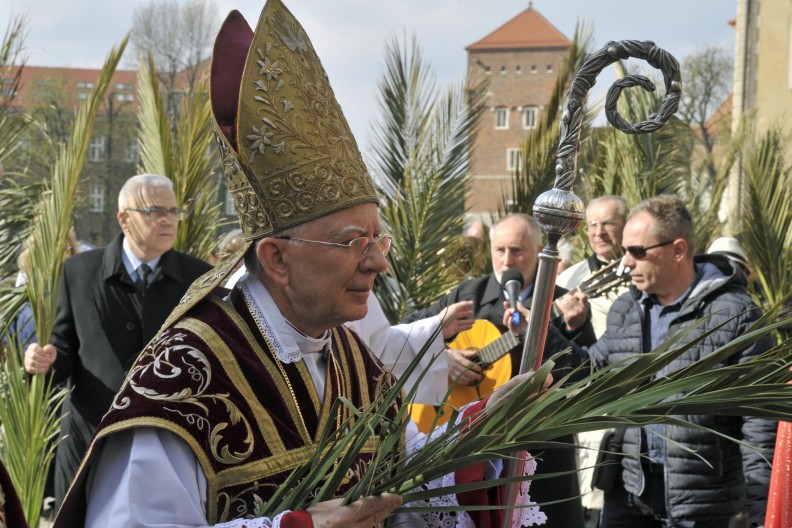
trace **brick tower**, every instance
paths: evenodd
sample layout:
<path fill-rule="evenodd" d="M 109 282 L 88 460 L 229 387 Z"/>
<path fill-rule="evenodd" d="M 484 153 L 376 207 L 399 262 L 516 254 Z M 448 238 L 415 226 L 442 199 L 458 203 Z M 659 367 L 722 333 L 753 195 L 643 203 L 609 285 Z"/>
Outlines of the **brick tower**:
<path fill-rule="evenodd" d="M 529 4 L 528 8 L 480 40 L 466 47 L 468 55 L 468 74 L 473 82 L 484 75 L 490 84 L 484 110 L 471 151 L 469 170 L 472 177 L 472 188 L 466 204 L 471 216 L 479 217 L 497 209 L 505 193 L 511 189 L 512 174 L 521 157 L 523 139 L 527 131 L 534 128 L 550 97 L 561 64 L 571 43 L 562 33 Z"/>

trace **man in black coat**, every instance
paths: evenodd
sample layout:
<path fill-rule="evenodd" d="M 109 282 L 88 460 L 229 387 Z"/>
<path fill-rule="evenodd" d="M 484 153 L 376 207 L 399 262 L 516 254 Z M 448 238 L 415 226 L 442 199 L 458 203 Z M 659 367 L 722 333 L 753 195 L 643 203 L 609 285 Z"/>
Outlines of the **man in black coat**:
<path fill-rule="evenodd" d="M 490 321 L 502 332 L 507 330 L 503 324 L 505 295 L 501 279 L 506 269 L 518 269 L 523 277 L 523 288 L 518 298 L 524 306 L 530 307 L 538 263 L 538 255 L 542 248 L 541 228 L 532 217 L 522 214 L 510 214 L 501 219 L 491 227 L 490 239 L 493 273 L 484 277 L 464 281 L 454 290 L 429 307 L 409 314 L 404 321 L 409 322 L 439 314 L 446 307 L 459 301 L 472 301 L 475 318 Z M 540 504 L 548 519 L 546 528 L 583 528 L 583 519 L 574 448 L 550 448 L 534 454 L 538 458 L 536 475 L 567 472 L 559 477 L 537 479 L 531 487 L 531 498 Z M 572 307 L 552 320 L 552 324 L 566 337 L 583 346 L 592 344 L 596 339 L 589 318 L 588 308 L 586 304 L 562 303 L 562 308 Z M 447 355 L 449 366 L 449 378 L 463 384 L 474 384 L 481 380 L 480 368 L 467 359 L 476 352 L 449 349 Z M 510 350 L 513 376 L 518 372 L 522 354 L 522 345 Z M 575 442 L 570 434 L 556 440 L 571 445 Z M 562 297 L 567 290 L 556 286 L 554 298 Z M 558 350 L 546 350 L 547 357 Z M 555 501 L 562 501 L 555 504 L 547 504 Z"/>
<path fill-rule="evenodd" d="M 105 247 L 78 254 L 66 261 L 50 344 L 43 346 L 33 342 L 26 350 L 24 364 L 30 374 L 52 372 L 52 383 L 66 383 L 70 391 L 62 407 L 61 442 L 56 450 L 55 491 L 57 508 L 66 493 L 95 429 L 122 383 L 129 368 L 145 345 L 155 334 L 193 281 L 212 268 L 206 262 L 172 249 L 182 211 L 178 208 L 171 180 L 161 175 L 144 174 L 131 177 L 120 190 L 118 220 L 123 232 Z"/>

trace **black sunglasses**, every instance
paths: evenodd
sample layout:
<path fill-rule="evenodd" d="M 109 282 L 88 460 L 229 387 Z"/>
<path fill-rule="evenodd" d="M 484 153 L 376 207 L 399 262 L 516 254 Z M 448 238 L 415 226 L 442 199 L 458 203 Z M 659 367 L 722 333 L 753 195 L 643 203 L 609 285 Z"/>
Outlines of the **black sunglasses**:
<path fill-rule="evenodd" d="M 623 251 L 630 254 L 633 258 L 637 259 L 641 259 L 647 256 L 647 250 L 671 244 L 675 241 L 673 240 L 668 240 L 660 243 L 648 246 L 634 246 L 622 247 Z"/>

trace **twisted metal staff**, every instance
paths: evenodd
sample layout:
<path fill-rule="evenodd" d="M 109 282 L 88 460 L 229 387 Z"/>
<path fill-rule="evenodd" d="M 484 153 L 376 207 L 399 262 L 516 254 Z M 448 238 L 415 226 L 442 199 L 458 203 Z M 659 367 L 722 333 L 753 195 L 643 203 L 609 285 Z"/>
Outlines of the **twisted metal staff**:
<path fill-rule="evenodd" d="M 681 96 L 681 84 L 679 63 L 673 56 L 650 41 L 623 40 L 618 42 L 610 41 L 600 50 L 587 56 L 582 66 L 573 78 L 561 118 L 555 182 L 552 189 L 541 194 L 533 206 L 534 217 L 547 235 L 547 242 L 540 254 L 530 314 L 520 367 L 520 374 L 541 367 L 550 317 L 557 270 L 560 259 L 557 245 L 561 237 L 577 228 L 584 217 L 584 206 L 582 201 L 573 191 L 579 142 L 587 95 L 602 70 L 614 62 L 632 57 L 644 60 L 663 73 L 666 92 L 660 108 L 645 121 L 632 125 L 617 112 L 617 103 L 623 89 L 638 86 L 650 91 L 655 91 L 655 85 L 648 78 L 638 75 L 624 76 L 611 86 L 606 96 L 605 113 L 611 125 L 628 134 L 641 134 L 655 131 L 662 127 L 677 110 Z M 507 461 L 506 474 L 512 478 L 522 474 L 525 461 L 521 455 L 517 455 Z M 519 527 L 519 510 L 508 510 L 503 517 L 502 528 Z M 508 484 L 505 505 L 516 505 L 519 483 Z"/>

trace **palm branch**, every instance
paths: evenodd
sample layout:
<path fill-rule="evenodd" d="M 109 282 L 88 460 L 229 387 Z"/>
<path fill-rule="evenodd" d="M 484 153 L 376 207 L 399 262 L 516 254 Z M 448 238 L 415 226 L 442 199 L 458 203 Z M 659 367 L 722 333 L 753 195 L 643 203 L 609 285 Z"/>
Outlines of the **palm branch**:
<path fill-rule="evenodd" d="M 752 149 L 743 153 L 743 165 L 745 180 L 745 198 L 742 204 L 742 243 L 749 259 L 754 266 L 762 291 L 757 293 L 757 301 L 772 304 L 788 302 L 792 289 L 792 172 L 783 155 L 784 142 L 779 129 L 773 128 L 759 138 L 754 144 Z M 792 330 L 786 328 L 786 336 L 790 337 Z"/>
<path fill-rule="evenodd" d="M 25 34 L 24 19 L 17 17 L 12 17 L 8 24 L 0 46 L 0 84 L 3 88 L 3 94 L 0 94 L 0 170 L 4 162 L 19 147 L 19 138 L 24 127 L 24 122 L 20 115 L 11 111 L 11 107 L 15 96 L 19 89 L 20 81 L 24 66 L 24 61 L 18 64 Z"/>
<path fill-rule="evenodd" d="M 29 222 L 32 201 L 40 189 L 36 189 L 17 185 L 7 172 L 7 163 L 20 144 L 27 125 L 21 114 L 12 110 L 12 105 L 19 86 L 24 64 L 20 59 L 25 33 L 24 20 L 14 16 L 9 22 L 0 45 L 0 83 L 6 95 L 0 95 L 0 209 L 3 213 L 0 223 L 0 246 L 3 250 L 0 254 L 0 277 L 6 277 L 12 274 L 20 247 L 27 234 L 24 230 Z"/>
<path fill-rule="evenodd" d="M 483 90 L 480 86 L 468 87 L 466 92 L 460 84 L 438 95 L 417 41 L 413 39 L 409 50 L 394 40 L 386 45 L 386 71 L 379 83 L 381 118 L 373 130 L 374 142 L 373 176 L 381 201 L 381 213 L 387 228 L 394 237 L 393 249 L 388 255 L 390 270 L 388 275 L 377 278 L 377 295 L 388 318 L 394 322 L 411 309 L 427 305 L 456 283 L 457 278 L 448 260 L 459 241 L 464 219 L 464 198 L 468 186 L 467 169 L 467 154 L 477 116 L 481 109 Z"/>
<path fill-rule="evenodd" d="M 148 61 L 139 71 L 140 133 L 139 139 L 142 171 L 164 175 L 173 180 L 177 203 L 188 212 L 180 223 L 174 248 L 207 260 L 216 248 L 218 230 L 229 223 L 222 216 L 222 203 L 219 197 L 220 186 L 218 159 L 213 150 L 210 101 L 206 95 L 207 79 L 200 80 L 196 90 L 189 92 L 182 98 L 177 115 L 169 114 L 168 104 L 161 91 L 161 85 L 152 59 L 150 55 Z"/>
<path fill-rule="evenodd" d="M 96 115 L 126 45 L 126 38 L 118 48 L 110 52 L 95 87 L 84 105 L 78 109 L 68 141 L 59 146 L 50 183 L 37 207 L 28 248 L 29 256 L 25 289 L 32 308 L 37 339 L 41 344 L 49 342 L 54 321 L 68 237 L 79 179 L 90 140 Z M 12 350 L 6 357 L 0 407 L 0 418 L 3 422 L 2 437 L 3 453 L 9 472 L 22 501 L 26 517 L 30 526 L 38 526 L 46 475 L 54 450 L 51 440 L 57 435 L 58 425 L 57 410 L 64 393 L 50 394 L 48 381 L 42 376 L 28 377 L 19 367 L 18 351 Z"/>
<path fill-rule="evenodd" d="M 367 409 L 356 409 L 342 398 L 334 404 L 348 406 L 352 418 L 342 425 L 343 437 L 328 429 L 320 437 L 315 455 L 308 463 L 297 469 L 258 513 L 270 516 L 284 509 L 305 508 L 317 502 L 330 499 L 351 468 L 361 448 L 373 440 L 379 442 L 372 464 L 359 481 L 343 495 L 349 502 L 366 495 L 388 492 L 403 494 L 406 506 L 402 510 L 422 510 L 407 503 L 448 494 L 504 484 L 515 479 L 501 479 L 442 488 L 419 489 L 420 485 L 475 463 L 496 458 L 507 458 L 518 451 L 540 452 L 560 436 L 611 427 L 625 427 L 661 423 L 703 428 L 687 420 L 686 416 L 712 414 L 792 419 L 792 399 L 790 342 L 786 342 L 763 354 L 742 363 L 733 364 L 729 358 L 792 320 L 792 315 L 774 323 L 775 313 L 769 313 L 745 333 L 697 362 L 664 376 L 654 376 L 719 328 L 714 328 L 690 341 L 688 335 L 692 328 L 672 336 L 652 352 L 609 365 L 579 380 L 581 372 L 572 372 L 545 391 L 541 390 L 542 383 L 563 353 L 554 356 L 528 381 L 519 386 L 497 405 L 487 409 L 469 424 L 457 423 L 453 416 L 448 427 L 407 458 L 400 440 L 405 432 L 409 418 L 406 405 L 400 408 L 395 419 L 385 418 L 401 398 L 404 381 L 398 381 Z M 401 380 L 406 379 L 419 363 L 415 360 Z M 406 399 L 414 395 L 414 387 Z"/>

